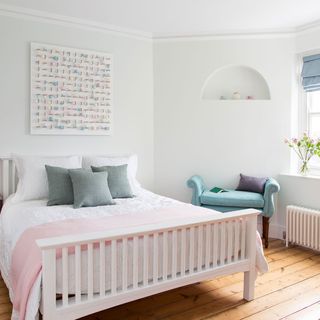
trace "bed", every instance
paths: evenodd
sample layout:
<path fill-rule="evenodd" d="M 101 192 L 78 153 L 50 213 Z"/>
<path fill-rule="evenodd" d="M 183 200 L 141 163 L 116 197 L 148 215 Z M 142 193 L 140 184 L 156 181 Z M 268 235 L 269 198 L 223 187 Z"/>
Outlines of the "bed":
<path fill-rule="evenodd" d="M 254 296 L 254 286 L 257 270 L 264 272 L 268 269 L 263 255 L 261 240 L 256 231 L 258 211 L 250 209 L 223 214 L 160 196 L 139 187 L 135 198 L 125 199 L 116 199 L 116 205 L 88 208 L 74 209 L 70 206 L 60 206 L 46 207 L 46 200 L 12 201 L 15 185 L 15 170 L 13 162 L 9 159 L 1 159 L 1 172 L 2 192 L 6 200 L 0 218 L 0 267 L 2 276 L 9 290 L 11 301 L 15 299 L 11 275 L 13 251 L 28 230 L 39 227 L 50 228 L 56 225 L 72 222 L 73 226 L 87 224 L 87 232 L 72 232 L 58 236 L 38 238 L 34 241 L 41 255 L 41 271 L 32 284 L 23 316 L 18 310 L 13 310 L 13 319 L 37 319 L 39 309 L 45 319 L 75 319 L 105 309 L 150 295 L 218 276 L 238 272 L 244 272 L 244 298 L 251 301 Z M 92 227 L 96 223 L 98 228 Z M 49 234 L 47 229 L 43 230 Z"/>

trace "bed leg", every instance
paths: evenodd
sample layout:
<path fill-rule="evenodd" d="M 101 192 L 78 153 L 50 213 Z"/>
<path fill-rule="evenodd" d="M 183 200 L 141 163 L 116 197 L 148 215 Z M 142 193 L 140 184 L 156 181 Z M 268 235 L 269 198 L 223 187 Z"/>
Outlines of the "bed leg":
<path fill-rule="evenodd" d="M 255 280 L 256 276 L 255 272 L 251 271 L 246 271 L 248 272 L 244 272 L 244 289 L 243 296 L 245 300 L 250 301 L 254 299 L 254 292 Z"/>
<path fill-rule="evenodd" d="M 43 311 L 42 320 L 52 320 L 57 319 L 55 312 L 56 310 L 56 249 L 47 249 L 42 251 L 42 260 L 43 264 L 42 273 L 42 285 L 43 283 L 42 291 L 43 307 Z"/>
<path fill-rule="evenodd" d="M 256 261 L 256 244 L 257 216 L 249 218 L 247 222 L 247 226 L 246 249 L 246 255 L 249 262 L 249 266 L 248 271 L 244 272 L 244 289 L 243 296 L 245 300 L 250 301 L 254 299 L 254 291 L 256 275 L 256 269 L 255 265 Z"/>

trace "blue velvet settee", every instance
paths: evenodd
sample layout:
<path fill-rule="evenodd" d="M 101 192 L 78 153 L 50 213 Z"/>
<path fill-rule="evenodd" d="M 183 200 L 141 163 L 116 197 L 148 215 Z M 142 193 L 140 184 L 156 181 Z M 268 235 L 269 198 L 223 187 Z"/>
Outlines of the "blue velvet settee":
<path fill-rule="evenodd" d="M 261 210 L 263 225 L 263 233 L 262 237 L 264 238 L 266 248 L 268 247 L 269 229 L 269 220 L 272 216 L 275 210 L 274 198 L 274 194 L 280 190 L 280 186 L 276 180 L 272 178 L 268 179 L 265 185 L 263 194 L 251 192 L 233 190 L 225 189 L 229 192 L 215 193 L 210 191 L 205 185 L 202 178 L 197 175 L 193 175 L 187 182 L 188 187 L 192 188 L 192 205 L 201 206 L 216 210 L 216 211 L 225 212 L 239 210 L 246 208 L 255 208 Z"/>

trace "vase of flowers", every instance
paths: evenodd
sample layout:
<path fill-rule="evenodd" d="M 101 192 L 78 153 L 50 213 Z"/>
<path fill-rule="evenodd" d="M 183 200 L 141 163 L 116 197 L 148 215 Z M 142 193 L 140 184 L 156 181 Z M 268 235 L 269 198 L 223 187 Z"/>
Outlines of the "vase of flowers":
<path fill-rule="evenodd" d="M 307 133 L 304 133 L 302 137 L 302 138 L 285 139 L 285 143 L 289 145 L 288 146 L 294 150 L 294 151 L 298 156 L 301 162 L 300 173 L 300 174 L 305 175 L 307 174 L 309 169 L 308 165 L 311 158 L 316 155 L 320 157 L 320 139 L 314 140 L 316 139 L 311 138 Z"/>

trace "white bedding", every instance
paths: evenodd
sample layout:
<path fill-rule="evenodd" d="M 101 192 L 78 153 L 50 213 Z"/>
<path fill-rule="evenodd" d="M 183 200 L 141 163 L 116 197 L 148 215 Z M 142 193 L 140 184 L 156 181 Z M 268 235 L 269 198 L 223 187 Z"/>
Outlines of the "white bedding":
<path fill-rule="evenodd" d="M 116 199 L 117 205 L 98 207 L 74 209 L 70 205 L 46 207 L 46 200 L 25 201 L 16 203 L 9 198 L 4 205 L 0 218 L 0 267 L 2 276 L 9 290 L 11 302 L 13 299 L 13 293 L 10 281 L 9 273 L 11 262 L 11 256 L 14 246 L 21 235 L 27 228 L 49 222 L 67 219 L 86 217 L 98 217 L 111 216 L 144 211 L 175 205 L 184 205 L 183 203 L 167 198 L 159 196 L 141 188 L 136 197 L 127 199 Z M 39 307 L 40 295 L 40 278 L 34 285 L 29 301 L 27 310 L 26 319 L 35 319 Z M 16 314 L 13 319 L 17 318 Z"/>
<path fill-rule="evenodd" d="M 150 192 L 140 188 L 136 197 L 129 199 L 116 199 L 117 205 L 99 207 L 74 209 L 70 206 L 60 206 L 46 207 L 46 200 L 27 201 L 16 203 L 12 202 L 9 198 L 6 202 L 0 217 L 0 267 L 3 278 L 9 290 L 11 301 L 13 298 L 13 294 L 10 282 L 9 272 L 11 263 L 11 256 L 14 246 L 21 235 L 27 228 L 45 223 L 66 219 L 79 218 L 93 218 L 118 215 L 145 211 L 173 206 L 185 206 L 187 204 L 154 194 Z M 36 319 L 39 307 L 41 293 L 40 282 L 40 276 L 33 287 L 28 303 L 26 315 L 27 320 Z M 267 271 L 267 266 L 262 254 L 258 252 L 257 258 L 257 264 L 261 272 Z M 69 291 L 73 292 L 74 282 L 70 278 L 70 284 Z M 83 264 L 82 273 L 86 275 L 86 264 Z M 17 319 L 18 314 L 13 314 L 12 319 Z M 57 269 L 59 275 L 60 264 L 58 262 Z M 57 287 L 58 291 L 61 286 L 58 280 Z M 82 290 L 86 291 L 84 280 Z M 106 283 L 106 287 L 109 288 L 109 283 Z M 70 260 L 70 266 L 74 263 Z"/>

